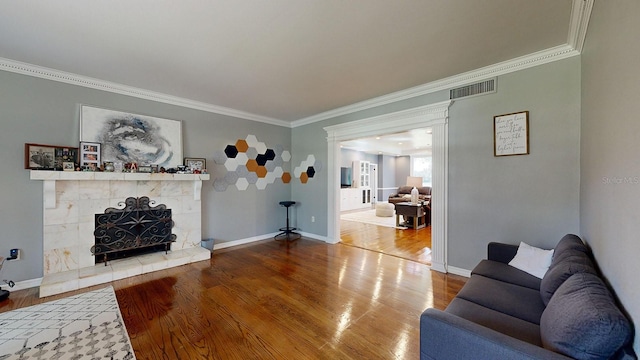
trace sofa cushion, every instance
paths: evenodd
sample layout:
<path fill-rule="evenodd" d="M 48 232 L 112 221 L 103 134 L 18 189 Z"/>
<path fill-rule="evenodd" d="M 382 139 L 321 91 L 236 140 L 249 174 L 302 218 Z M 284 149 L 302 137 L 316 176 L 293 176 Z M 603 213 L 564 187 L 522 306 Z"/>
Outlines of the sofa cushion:
<path fill-rule="evenodd" d="M 562 261 L 566 256 L 570 256 L 576 252 L 581 252 L 590 257 L 590 252 L 588 248 L 582 241 L 579 237 L 573 234 L 567 234 L 559 241 L 555 248 L 553 258 L 550 267 L 551 268 Z"/>
<path fill-rule="evenodd" d="M 463 288 L 458 293 L 457 297 L 464 299 L 505 314 L 539 325 L 540 317 L 545 307 L 540 298 L 539 291 L 521 286 L 512 284 L 505 282 L 474 274 L 469 279 Z"/>
<path fill-rule="evenodd" d="M 578 273 L 585 273 L 598 274 L 590 258 L 583 252 L 575 250 L 565 250 L 562 255 L 563 260 L 555 264 L 547 271 L 540 284 L 540 295 L 542 300 L 545 305 L 548 305 L 549 301 L 558 288 L 572 275 Z"/>
<path fill-rule="evenodd" d="M 553 250 L 546 250 L 531 246 L 524 242 L 520 242 L 516 255 L 509 263 L 509 265 L 535 276 L 541 279 L 548 269 L 551 263 L 553 255 Z"/>
<path fill-rule="evenodd" d="M 608 359 L 630 340 L 631 334 L 631 328 L 628 320 L 617 307 L 611 294 L 603 282 L 598 276 L 588 273 L 579 273 L 573 275 L 562 284 L 556 291 L 542 315 L 540 324 L 543 347 L 577 359 Z"/>
<path fill-rule="evenodd" d="M 542 346 L 540 335 L 540 329 L 539 325 L 508 315 L 460 298 L 454 298 L 448 306 L 445 311 L 491 329 L 518 339 L 538 346 Z"/>
<path fill-rule="evenodd" d="M 513 284 L 522 286 L 536 290 L 540 290 L 540 286 L 541 280 L 534 276 L 507 264 L 502 262 L 489 260 L 482 260 L 472 271 L 471 273 L 481 275 L 490 278 Z"/>

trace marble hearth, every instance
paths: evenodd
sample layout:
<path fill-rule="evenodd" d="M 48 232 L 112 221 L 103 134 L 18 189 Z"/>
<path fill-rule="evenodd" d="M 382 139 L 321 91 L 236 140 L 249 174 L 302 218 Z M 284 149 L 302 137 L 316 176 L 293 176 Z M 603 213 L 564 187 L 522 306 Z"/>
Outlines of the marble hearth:
<path fill-rule="evenodd" d="M 43 181 L 43 269 L 44 275 L 40 288 L 40 297 L 52 295 L 141 274 L 209 259 L 210 251 L 201 247 L 201 205 L 200 198 L 202 181 L 210 179 L 209 174 L 167 174 L 41 171 L 31 170 L 31 180 Z M 174 225 L 173 232 L 177 237 L 168 254 L 161 252 L 143 255 L 127 259 L 109 261 L 108 265 L 96 264 L 90 249 L 94 242 L 94 214 L 103 212 L 107 207 L 115 207 L 126 198 L 147 196 L 158 204 L 162 203 L 172 209 Z"/>

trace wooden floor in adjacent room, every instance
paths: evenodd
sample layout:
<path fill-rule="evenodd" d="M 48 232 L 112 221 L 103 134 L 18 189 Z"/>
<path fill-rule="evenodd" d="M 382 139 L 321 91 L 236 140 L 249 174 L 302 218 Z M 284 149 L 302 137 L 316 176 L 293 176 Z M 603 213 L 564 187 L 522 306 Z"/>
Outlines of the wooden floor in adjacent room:
<path fill-rule="evenodd" d="M 354 246 L 423 263 L 429 265 L 431 264 L 431 225 L 420 229 L 399 229 L 369 224 L 355 221 L 341 220 L 340 225 L 341 242 L 347 245 Z"/>
<path fill-rule="evenodd" d="M 267 240 L 243 246 L 214 251 L 210 260 L 112 282 L 137 359 L 419 359 L 419 315 L 428 307 L 443 309 L 464 284 L 466 278 L 430 271 L 428 265 L 343 244 L 330 245 L 320 241 L 303 238 L 290 244 Z M 39 300 L 37 288 L 12 292 L 10 298 L 0 304 L 0 313 L 100 288 L 96 286 Z"/>

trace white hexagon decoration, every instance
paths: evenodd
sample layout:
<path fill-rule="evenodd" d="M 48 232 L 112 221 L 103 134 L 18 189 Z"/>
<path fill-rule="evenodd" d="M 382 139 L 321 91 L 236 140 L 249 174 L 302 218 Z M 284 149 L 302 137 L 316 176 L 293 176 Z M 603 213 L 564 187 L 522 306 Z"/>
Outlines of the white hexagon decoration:
<path fill-rule="evenodd" d="M 239 167 L 246 165 L 248 158 L 247 154 L 244 152 L 242 152 L 237 154 L 236 158 L 235 158 Z"/>
<path fill-rule="evenodd" d="M 278 178 L 279 178 L 283 175 L 284 171 L 282 167 L 281 166 L 278 166 L 273 170 L 273 174 Z"/>
<path fill-rule="evenodd" d="M 245 140 L 246 140 L 248 146 L 251 147 L 255 147 L 258 142 L 258 141 L 255 135 L 248 135 Z"/>
<path fill-rule="evenodd" d="M 259 178 L 256 183 L 256 187 L 261 190 L 264 190 L 268 184 L 266 178 Z"/>
<path fill-rule="evenodd" d="M 308 155 L 307 160 L 306 159 L 308 166 L 313 166 L 313 164 L 314 164 L 316 160 L 314 155 L 313 154 L 309 154 L 311 155 Z"/>
<path fill-rule="evenodd" d="M 229 171 L 235 171 L 238 165 L 236 158 L 228 158 L 225 162 L 225 168 Z"/>
<path fill-rule="evenodd" d="M 294 169 L 294 176 L 295 178 L 299 178 L 302 173 L 302 172 L 306 171 L 307 167 L 299 166 Z"/>
<path fill-rule="evenodd" d="M 243 191 L 247 189 L 249 184 L 246 178 L 239 178 L 235 184 L 238 190 Z"/>
<path fill-rule="evenodd" d="M 291 158 L 291 155 L 289 151 L 287 150 L 286 150 L 282 152 L 281 156 L 284 162 L 289 162 Z"/>
<path fill-rule="evenodd" d="M 259 154 L 265 154 L 267 148 L 266 144 L 262 142 L 257 142 L 259 143 L 256 143 L 255 147 Z"/>

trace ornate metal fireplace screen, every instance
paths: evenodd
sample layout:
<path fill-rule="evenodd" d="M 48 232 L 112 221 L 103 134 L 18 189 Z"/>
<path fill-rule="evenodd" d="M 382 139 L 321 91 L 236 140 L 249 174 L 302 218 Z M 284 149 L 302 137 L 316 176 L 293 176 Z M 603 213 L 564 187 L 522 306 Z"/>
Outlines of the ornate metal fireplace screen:
<path fill-rule="evenodd" d="M 145 248 L 149 249 L 162 247 L 165 252 L 170 250 L 170 244 L 176 240 L 176 235 L 172 234 L 173 222 L 171 216 L 171 209 L 166 209 L 166 205 L 162 204 L 152 207 L 155 203 L 145 196 L 140 198 L 128 197 L 124 202 L 120 202 L 117 206 L 124 206 L 124 209 L 112 208 L 107 208 L 104 214 L 95 214 L 95 244 L 90 250 L 96 257 L 96 263 L 101 262 L 98 256 L 103 255 L 102 261 L 107 265 L 108 258 L 115 258 Z"/>

